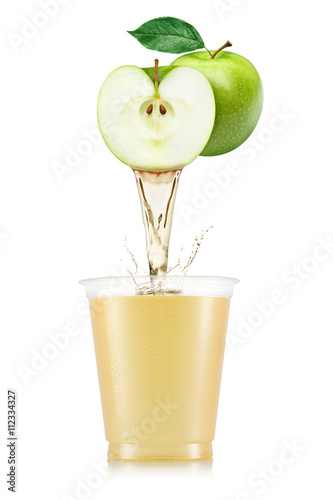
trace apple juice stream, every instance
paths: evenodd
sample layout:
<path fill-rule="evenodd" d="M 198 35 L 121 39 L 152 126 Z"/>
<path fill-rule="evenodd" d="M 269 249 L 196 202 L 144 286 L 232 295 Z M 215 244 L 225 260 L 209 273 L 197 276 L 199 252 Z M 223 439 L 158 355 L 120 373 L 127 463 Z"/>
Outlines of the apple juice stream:
<path fill-rule="evenodd" d="M 174 206 L 181 170 L 177 170 L 162 172 L 151 172 L 134 170 L 139 194 L 142 212 L 146 235 L 146 241 L 150 275 L 161 275 L 166 274 L 168 265 L 168 253 Z"/>

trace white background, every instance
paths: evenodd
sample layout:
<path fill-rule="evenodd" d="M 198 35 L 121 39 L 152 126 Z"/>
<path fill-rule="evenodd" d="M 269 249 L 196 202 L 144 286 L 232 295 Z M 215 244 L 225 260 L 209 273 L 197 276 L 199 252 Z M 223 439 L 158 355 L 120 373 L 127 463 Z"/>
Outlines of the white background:
<path fill-rule="evenodd" d="M 15 49 L 7 36 L 21 35 L 25 18 L 37 20 L 41 7 L 37 0 L 19 0 L 1 4 L 1 209 L 0 214 L 1 310 L 1 431 L 1 487 L 6 489 L 6 388 L 18 390 L 18 498 L 27 500 L 79 498 L 75 490 L 80 481 L 97 481 L 98 487 L 86 492 L 86 498 L 207 498 L 223 500 L 326 498 L 332 497 L 332 286 L 333 250 L 317 253 L 319 242 L 332 238 L 332 44 L 330 5 L 327 0 L 309 1 L 226 0 L 221 2 L 168 0 L 166 4 L 150 1 L 71 0 L 60 5 L 57 13 Z M 109 477 L 93 476 L 95 462 L 104 462 L 108 445 L 105 441 L 92 338 L 83 290 L 78 279 L 109 275 L 123 270 L 119 260 L 125 235 L 134 254 L 145 265 L 143 228 L 133 173 L 113 157 L 103 143 L 94 144 L 73 170 L 58 178 L 55 172 L 55 162 L 65 164 L 68 148 L 78 148 L 86 133 L 96 131 L 96 99 L 105 76 L 120 64 L 151 66 L 156 56 L 167 65 L 175 56 L 148 51 L 127 33 L 149 19 L 164 15 L 180 17 L 195 25 L 211 50 L 231 39 L 234 51 L 250 59 L 261 75 L 265 91 L 264 111 L 254 135 L 241 149 L 222 157 L 200 158 L 183 172 L 177 201 L 172 238 L 171 263 L 176 260 L 182 243 L 188 252 L 196 235 L 213 223 L 191 272 L 240 277 L 231 309 L 228 347 L 226 351 L 213 463 L 152 467 L 126 463 L 110 469 Z M 23 366 L 32 368 L 33 357 L 51 343 L 50 335 L 73 328 L 77 335 L 42 368 L 24 379 L 19 371 Z M 211 187 L 211 173 L 225 172 L 231 160 L 239 165 L 236 173 L 223 188 Z M 268 301 L 274 289 L 279 289 L 283 304 L 267 306 L 269 317 L 258 316 L 258 302 Z M 279 461 L 287 442 L 299 449 L 286 466 Z M 268 474 L 259 487 L 252 484 L 262 468 Z M 186 218 L 187 209 L 196 205 L 201 195 L 201 209 Z M 259 326 L 238 327 L 258 320 Z M 292 280 L 292 272 L 301 272 L 301 278 Z"/>

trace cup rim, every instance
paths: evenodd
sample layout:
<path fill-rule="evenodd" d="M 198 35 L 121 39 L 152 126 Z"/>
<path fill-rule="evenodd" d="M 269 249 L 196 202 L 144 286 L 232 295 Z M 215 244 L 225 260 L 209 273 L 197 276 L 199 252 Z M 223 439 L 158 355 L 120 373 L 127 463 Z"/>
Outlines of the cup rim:
<path fill-rule="evenodd" d="M 156 283 L 156 287 L 157 295 L 180 293 L 181 295 L 210 296 L 232 298 L 234 285 L 238 283 L 238 279 L 229 277 L 207 276 L 151 275 L 136 275 L 134 276 L 116 276 L 85 279 L 78 282 L 85 287 L 86 294 L 89 299 L 92 298 L 122 296 L 131 296 L 139 293 L 145 295 L 149 289 L 149 294 L 152 294 L 152 289 L 149 285 L 152 281 Z M 162 281 L 162 288 L 159 286 Z M 142 287 L 146 290 L 145 292 Z"/>
<path fill-rule="evenodd" d="M 125 279 L 131 280 L 136 279 L 160 279 L 164 280 L 169 278 L 180 279 L 194 279 L 198 280 L 199 279 L 218 280 L 230 283 L 237 284 L 240 280 L 236 278 L 230 277 L 215 276 L 207 275 L 209 276 L 203 275 L 185 275 L 187 276 L 166 274 L 164 275 L 143 275 L 123 276 L 122 275 L 116 276 L 109 276 L 93 278 L 86 278 L 79 281 L 79 284 L 85 285 L 85 283 L 102 280 Z"/>

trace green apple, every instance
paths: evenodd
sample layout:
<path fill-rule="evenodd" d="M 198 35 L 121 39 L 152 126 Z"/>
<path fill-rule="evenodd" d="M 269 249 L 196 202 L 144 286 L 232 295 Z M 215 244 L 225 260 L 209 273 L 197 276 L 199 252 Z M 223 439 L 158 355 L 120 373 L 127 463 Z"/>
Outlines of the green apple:
<path fill-rule="evenodd" d="M 235 53 L 219 50 L 211 57 L 208 51 L 201 51 L 187 54 L 176 59 L 172 64 L 178 67 L 190 67 L 199 70 L 210 82 L 214 92 L 216 104 L 216 114 L 215 125 L 209 141 L 201 155 L 206 156 L 220 155 L 233 150 L 242 144 L 252 133 L 259 119 L 263 104 L 263 89 L 260 77 L 254 66 L 245 58 Z M 231 46 L 230 41 L 224 46 Z"/>
<path fill-rule="evenodd" d="M 156 61 L 155 68 L 144 70 L 135 66 L 122 66 L 111 73 L 106 79 L 100 91 L 98 102 L 98 122 L 103 139 L 113 154 L 124 163 L 136 170 L 151 170 L 158 171 L 179 169 L 191 163 L 201 152 L 209 140 L 215 121 L 215 100 L 211 86 L 206 78 L 197 69 L 172 67 L 158 70 Z"/>

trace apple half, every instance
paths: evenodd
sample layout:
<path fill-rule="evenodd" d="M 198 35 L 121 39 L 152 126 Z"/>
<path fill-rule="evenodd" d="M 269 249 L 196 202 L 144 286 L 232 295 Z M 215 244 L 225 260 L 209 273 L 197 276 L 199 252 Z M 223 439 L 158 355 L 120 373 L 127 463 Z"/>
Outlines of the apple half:
<path fill-rule="evenodd" d="M 97 110 L 99 127 L 104 141 L 113 154 L 124 163 L 134 169 L 149 171 L 163 171 L 183 168 L 199 156 L 209 139 L 215 123 L 215 100 L 212 88 L 207 79 L 196 69 L 185 67 L 160 67 L 158 77 L 154 68 L 142 69 L 135 66 L 122 66 L 112 72 L 106 79 L 100 90 Z"/>

